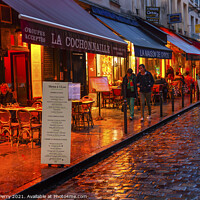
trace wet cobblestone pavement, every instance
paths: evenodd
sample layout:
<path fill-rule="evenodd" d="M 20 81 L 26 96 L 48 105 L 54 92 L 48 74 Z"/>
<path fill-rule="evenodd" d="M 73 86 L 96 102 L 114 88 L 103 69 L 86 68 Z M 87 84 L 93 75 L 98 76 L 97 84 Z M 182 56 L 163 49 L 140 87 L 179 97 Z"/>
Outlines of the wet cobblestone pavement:
<path fill-rule="evenodd" d="M 139 200 L 143 199 L 160 200 L 164 199 L 167 200 L 190 199 L 199 200 L 200 198 L 200 107 L 197 107 L 186 113 L 164 126 L 136 141 L 132 144 L 122 150 L 118 151 L 108 158 L 87 170 L 81 174 L 73 178 L 53 191 L 47 194 L 45 199 L 70 199 L 78 199 L 78 197 L 84 199 L 132 199 Z"/>
<path fill-rule="evenodd" d="M 41 164 L 41 147 L 36 146 L 32 149 L 27 145 L 21 145 L 17 148 L 15 142 L 13 147 L 11 147 L 9 142 L 4 142 L 0 144 L 0 199 L 5 199 L 3 195 L 9 196 L 15 194 L 40 182 L 71 167 L 80 162 L 106 149 L 111 146 L 120 142 L 155 124 L 172 115 L 170 100 L 168 103 L 163 105 L 163 118 L 160 117 L 160 106 L 152 106 L 152 121 L 145 120 L 144 122 L 140 123 L 140 110 L 135 106 L 135 117 L 133 121 L 128 120 L 128 134 L 124 134 L 123 125 L 123 114 L 120 109 L 101 109 L 101 115 L 105 120 L 96 121 L 95 119 L 98 115 L 98 108 L 94 108 L 92 112 L 94 120 L 94 127 L 90 129 L 90 133 L 86 130 L 71 132 L 71 165 L 65 165 L 63 169 L 56 166 L 49 167 L 47 164 Z M 181 98 L 175 98 L 175 113 L 179 112 L 182 108 L 181 103 Z M 189 96 L 186 96 L 185 101 L 185 107 L 190 106 Z M 145 116 L 147 114 L 145 110 Z"/>

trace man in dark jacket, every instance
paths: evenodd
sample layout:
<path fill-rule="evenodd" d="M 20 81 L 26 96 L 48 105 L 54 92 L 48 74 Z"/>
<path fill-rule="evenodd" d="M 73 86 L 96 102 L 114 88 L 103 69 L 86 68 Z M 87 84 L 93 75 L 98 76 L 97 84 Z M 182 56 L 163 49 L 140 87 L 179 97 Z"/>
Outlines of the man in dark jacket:
<path fill-rule="evenodd" d="M 137 78 L 137 85 L 138 85 L 140 89 L 140 93 L 141 111 L 141 121 L 145 120 L 144 119 L 144 114 L 145 100 L 145 98 L 147 103 L 149 116 L 146 118 L 151 119 L 151 103 L 150 105 L 151 99 L 151 90 L 153 86 L 154 82 L 154 81 L 153 77 L 151 73 L 145 69 L 145 65 L 144 64 L 140 64 L 139 67 L 140 72 L 138 73 Z"/>
<path fill-rule="evenodd" d="M 124 76 L 122 84 L 122 94 L 124 98 L 127 98 L 127 100 L 130 110 L 130 120 L 133 120 L 134 114 L 134 102 L 136 97 L 137 99 L 137 90 L 136 75 L 134 74 L 132 69 L 130 67 L 127 71 L 127 74 Z"/>

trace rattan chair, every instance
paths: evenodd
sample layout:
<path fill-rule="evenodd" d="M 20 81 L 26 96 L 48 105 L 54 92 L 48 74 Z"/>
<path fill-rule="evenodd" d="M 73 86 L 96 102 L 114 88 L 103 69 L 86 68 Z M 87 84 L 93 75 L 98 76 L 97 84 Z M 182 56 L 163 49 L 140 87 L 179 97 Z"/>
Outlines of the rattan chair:
<path fill-rule="evenodd" d="M 3 137 L 8 137 L 11 143 L 11 146 L 13 146 L 14 140 L 15 139 L 14 136 L 17 138 L 18 133 L 18 129 L 19 125 L 18 123 L 13 123 L 12 121 L 11 114 L 8 110 L 1 108 L 0 111 L 0 135 Z M 16 133 L 16 134 L 15 136 L 14 133 L 15 131 Z"/>
<path fill-rule="evenodd" d="M 85 128 L 85 123 L 87 123 L 88 131 L 90 126 L 92 127 L 94 126 L 91 110 L 92 110 L 93 100 L 92 98 L 88 96 L 83 96 L 81 100 L 82 100 L 81 109 L 82 107 L 82 118 L 84 125 Z"/>
<path fill-rule="evenodd" d="M 17 110 L 17 119 L 19 123 L 19 128 L 18 141 L 17 146 L 19 146 L 19 143 L 23 141 L 23 139 L 27 139 L 31 144 L 31 148 L 33 148 L 33 134 L 36 130 L 38 133 L 38 139 L 37 137 L 38 142 L 40 142 L 41 136 L 41 124 L 37 124 L 33 123 L 32 124 L 33 120 L 32 116 L 30 112 L 24 109 L 19 109 L 21 110 Z"/>

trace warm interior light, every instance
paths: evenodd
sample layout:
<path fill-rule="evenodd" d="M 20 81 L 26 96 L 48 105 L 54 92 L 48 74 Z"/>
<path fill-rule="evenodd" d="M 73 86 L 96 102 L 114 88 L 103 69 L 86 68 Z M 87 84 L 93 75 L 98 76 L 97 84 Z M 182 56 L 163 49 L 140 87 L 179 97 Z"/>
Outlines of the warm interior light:
<path fill-rule="evenodd" d="M 32 83 L 32 94 L 33 98 L 36 97 L 41 97 L 42 95 L 42 84 L 41 67 L 41 47 L 42 46 L 38 45 L 31 44 L 31 67 Z"/>
<path fill-rule="evenodd" d="M 165 61 L 166 60 L 162 59 L 162 77 L 165 78 Z"/>

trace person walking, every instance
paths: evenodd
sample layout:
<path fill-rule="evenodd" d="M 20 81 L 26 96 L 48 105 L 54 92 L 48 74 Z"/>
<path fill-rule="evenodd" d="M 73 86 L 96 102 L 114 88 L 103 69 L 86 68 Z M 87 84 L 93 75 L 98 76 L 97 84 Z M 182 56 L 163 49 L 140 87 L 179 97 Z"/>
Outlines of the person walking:
<path fill-rule="evenodd" d="M 136 75 L 134 74 L 132 69 L 130 67 L 127 71 L 127 74 L 124 76 L 122 84 L 122 94 L 123 98 L 127 98 L 128 106 L 129 104 L 130 114 L 130 120 L 133 120 L 134 116 L 134 106 L 135 98 L 137 98 L 137 90 Z"/>
<path fill-rule="evenodd" d="M 141 111 L 141 121 L 144 121 L 144 114 L 145 100 L 145 98 L 147 103 L 148 109 L 148 114 L 149 114 L 147 118 L 150 120 L 151 118 L 151 90 L 153 86 L 154 82 L 154 81 L 153 77 L 151 73 L 145 69 L 145 65 L 144 64 L 140 64 L 139 67 L 140 72 L 137 75 L 137 85 L 140 89 L 140 93 Z"/>

